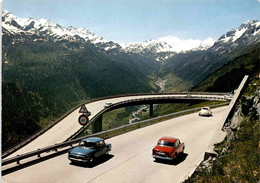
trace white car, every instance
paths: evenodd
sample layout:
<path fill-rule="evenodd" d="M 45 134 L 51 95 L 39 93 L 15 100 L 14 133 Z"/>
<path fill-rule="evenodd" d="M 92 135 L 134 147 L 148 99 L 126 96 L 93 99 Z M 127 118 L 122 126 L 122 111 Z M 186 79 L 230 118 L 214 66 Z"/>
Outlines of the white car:
<path fill-rule="evenodd" d="M 107 102 L 106 104 L 105 102 L 104 108 L 106 108 L 110 107 L 113 103 L 109 102 Z"/>
<path fill-rule="evenodd" d="M 201 110 L 199 112 L 199 116 L 211 116 L 212 115 L 212 111 L 211 111 L 210 107 L 205 107 L 201 108 Z"/>

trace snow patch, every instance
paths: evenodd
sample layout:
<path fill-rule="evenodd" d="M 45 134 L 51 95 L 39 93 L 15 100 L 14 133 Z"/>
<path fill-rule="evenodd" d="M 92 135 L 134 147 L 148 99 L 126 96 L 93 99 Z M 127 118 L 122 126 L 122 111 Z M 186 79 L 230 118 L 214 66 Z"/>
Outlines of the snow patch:
<path fill-rule="evenodd" d="M 243 34 L 243 33 L 248 29 L 244 28 L 243 29 L 236 31 L 234 36 L 233 37 L 232 41 L 234 42 L 242 36 Z"/>
<path fill-rule="evenodd" d="M 124 45 L 123 49 L 130 50 L 140 50 L 147 49 L 154 50 L 158 53 L 165 52 L 174 52 L 178 53 L 188 51 L 195 49 L 206 49 L 210 47 L 214 44 L 215 41 L 211 38 L 209 38 L 203 41 L 190 39 L 186 40 L 182 39 L 172 36 L 168 36 L 166 37 L 162 37 L 154 40 L 150 40 L 145 42 L 141 42 L 131 43 L 127 45 Z"/>
<path fill-rule="evenodd" d="M 2 14 L 2 17 L 4 17 L 4 21 L 2 22 L 2 26 L 9 31 L 13 33 L 27 32 L 34 33 L 38 33 L 39 31 L 43 31 L 47 30 L 51 35 L 61 37 L 59 38 L 71 39 L 70 37 L 78 36 L 88 41 L 90 41 L 95 44 L 98 43 L 107 43 L 108 41 L 96 35 L 92 32 L 85 28 L 75 28 L 71 26 L 69 27 L 65 27 L 58 24 L 53 23 L 48 20 L 42 18 L 37 20 L 35 20 L 31 18 L 20 18 L 16 16 L 5 10 Z M 24 30 L 27 26 L 31 24 L 33 21 L 34 23 L 30 30 L 26 31 Z M 19 28 L 13 25 L 14 21 L 22 28 Z"/>

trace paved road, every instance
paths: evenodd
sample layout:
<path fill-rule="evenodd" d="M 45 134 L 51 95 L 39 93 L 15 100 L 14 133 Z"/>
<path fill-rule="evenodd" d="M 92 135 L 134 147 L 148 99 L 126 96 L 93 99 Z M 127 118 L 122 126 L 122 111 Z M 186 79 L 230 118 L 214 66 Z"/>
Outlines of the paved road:
<path fill-rule="evenodd" d="M 106 141 L 112 143 L 112 148 L 111 155 L 103 158 L 96 163 L 93 167 L 70 164 L 66 154 L 53 158 L 6 175 L 2 177 L 3 182 L 39 183 L 44 182 L 53 183 L 51 182 L 76 183 L 95 183 L 99 182 L 112 183 L 131 183 L 136 182 L 145 183 L 172 182 L 170 183 L 180 182 L 188 176 L 194 169 L 199 162 L 203 159 L 203 155 L 211 140 L 212 136 L 215 132 L 227 107 L 213 109 L 213 117 L 199 117 L 196 113 L 172 119 L 108 139 Z M 165 135 L 177 137 L 184 142 L 186 147 L 184 156 L 177 162 L 172 164 L 163 162 L 155 162 L 151 155 L 152 149 L 160 137 Z"/>
<path fill-rule="evenodd" d="M 64 141 L 72 135 L 82 127 L 78 122 L 78 117 L 80 116 L 79 109 L 79 108 L 73 112 L 53 127 L 43 134 L 19 150 L 5 158 L 15 157 L 14 156 L 22 154 L 55 144 L 56 143 L 60 143 Z M 87 109 L 91 112 L 91 116 L 88 118 L 91 119 L 100 111 L 104 108 L 104 104 L 107 102 L 115 103 L 133 99 L 147 98 L 158 97 L 157 95 L 142 95 L 140 96 L 132 96 L 115 98 L 97 101 L 90 103 L 86 104 Z M 173 96 L 173 95 L 160 95 L 160 97 L 166 97 Z M 176 96 L 182 96 L 180 95 L 174 95 Z M 217 95 L 214 97 L 218 97 Z"/>

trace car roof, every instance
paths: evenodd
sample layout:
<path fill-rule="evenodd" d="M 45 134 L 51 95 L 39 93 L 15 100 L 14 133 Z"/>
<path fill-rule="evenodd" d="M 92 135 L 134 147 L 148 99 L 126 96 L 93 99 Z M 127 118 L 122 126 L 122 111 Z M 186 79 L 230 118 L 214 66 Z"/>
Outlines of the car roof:
<path fill-rule="evenodd" d="M 88 138 L 83 139 L 80 141 L 85 141 L 95 143 L 99 141 L 102 141 L 104 139 L 97 137 L 90 137 Z"/>
<path fill-rule="evenodd" d="M 202 107 L 202 109 L 210 109 L 210 107 L 206 106 L 207 107 Z"/>
<path fill-rule="evenodd" d="M 178 139 L 174 137 L 173 137 L 166 136 L 162 137 L 158 140 L 162 140 L 171 142 L 175 143 Z"/>

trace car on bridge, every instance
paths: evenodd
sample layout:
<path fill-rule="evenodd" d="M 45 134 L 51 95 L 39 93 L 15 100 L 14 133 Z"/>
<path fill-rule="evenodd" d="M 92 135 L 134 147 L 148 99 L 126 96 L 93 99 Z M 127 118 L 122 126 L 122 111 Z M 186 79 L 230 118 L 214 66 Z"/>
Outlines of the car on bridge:
<path fill-rule="evenodd" d="M 153 148 L 152 153 L 153 158 L 155 158 L 155 160 L 161 159 L 166 160 L 176 160 L 178 156 L 184 153 L 185 145 L 183 142 L 182 144 L 178 138 L 170 137 L 163 137 L 161 138 L 160 138 L 156 146 Z"/>
<path fill-rule="evenodd" d="M 107 102 L 104 104 L 104 108 L 107 108 L 111 106 L 112 105 L 114 104 L 110 102 Z"/>
<path fill-rule="evenodd" d="M 211 116 L 212 115 L 212 111 L 211 111 L 210 107 L 205 107 L 201 108 L 201 109 L 198 114 L 200 115 L 198 116 Z"/>
<path fill-rule="evenodd" d="M 104 139 L 97 137 L 90 137 L 88 138 L 82 139 L 77 147 L 72 148 L 68 153 L 68 159 L 72 162 L 82 162 L 87 163 L 87 162 L 91 163 L 97 158 L 101 156 L 109 153 L 110 150 L 111 152 L 111 144 L 109 143 L 105 143 Z"/>

